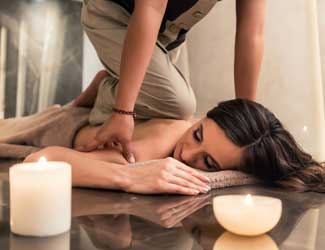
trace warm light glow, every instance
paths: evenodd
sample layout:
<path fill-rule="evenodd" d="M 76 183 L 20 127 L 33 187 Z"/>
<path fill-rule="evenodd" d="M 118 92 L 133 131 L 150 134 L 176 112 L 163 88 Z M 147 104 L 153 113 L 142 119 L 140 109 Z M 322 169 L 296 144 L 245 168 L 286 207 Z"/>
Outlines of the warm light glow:
<path fill-rule="evenodd" d="M 244 201 L 246 205 L 251 205 L 253 202 L 252 196 L 249 194 L 247 195 L 246 196 Z"/>
<path fill-rule="evenodd" d="M 307 126 L 303 126 L 303 132 L 307 132 L 308 131 L 308 127 Z"/>
<path fill-rule="evenodd" d="M 47 162 L 47 161 L 46 157 L 42 156 L 42 158 L 41 156 L 38 162 L 38 166 L 40 167 L 44 167 Z"/>
<path fill-rule="evenodd" d="M 280 221 L 282 210 L 282 203 L 280 199 L 264 196 L 247 194 L 243 195 L 228 195 L 218 196 L 213 198 L 213 210 L 218 223 L 228 231 L 238 235 L 247 236 L 257 236 L 268 232 Z M 232 247 L 224 250 L 241 249 L 241 247 L 235 248 Z M 260 249 L 266 250 L 264 247 Z"/>

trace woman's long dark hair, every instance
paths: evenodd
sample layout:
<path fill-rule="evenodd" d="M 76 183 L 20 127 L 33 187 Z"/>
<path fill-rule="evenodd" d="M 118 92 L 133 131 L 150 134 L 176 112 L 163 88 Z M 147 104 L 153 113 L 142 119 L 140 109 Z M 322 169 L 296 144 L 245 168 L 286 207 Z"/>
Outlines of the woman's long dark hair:
<path fill-rule="evenodd" d="M 244 148 L 244 152 L 239 169 L 243 171 L 254 175 L 266 181 L 280 186 L 299 191 L 310 191 L 325 192 L 325 169 L 323 165 L 315 160 L 299 146 L 293 137 L 283 126 L 274 114 L 260 104 L 252 101 L 241 99 L 236 99 L 219 103 L 219 105 L 208 112 L 207 117 L 215 121 L 223 130 L 228 138 L 235 144 Z"/>

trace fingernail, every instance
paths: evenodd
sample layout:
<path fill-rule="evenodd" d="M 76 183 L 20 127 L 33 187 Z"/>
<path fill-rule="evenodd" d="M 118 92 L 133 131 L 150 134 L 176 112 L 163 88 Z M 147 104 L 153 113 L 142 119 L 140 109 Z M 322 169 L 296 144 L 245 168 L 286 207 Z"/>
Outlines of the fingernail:
<path fill-rule="evenodd" d="M 193 193 L 197 195 L 198 194 L 201 192 L 197 190 L 194 190 Z"/>
<path fill-rule="evenodd" d="M 135 159 L 134 156 L 130 156 L 129 159 L 130 164 L 131 163 L 135 163 Z"/>
<path fill-rule="evenodd" d="M 205 176 L 204 175 L 204 179 L 209 182 L 210 182 L 210 178 Z"/>
<path fill-rule="evenodd" d="M 210 191 L 210 188 L 206 186 L 201 189 L 205 192 L 203 193 L 206 193 Z"/>

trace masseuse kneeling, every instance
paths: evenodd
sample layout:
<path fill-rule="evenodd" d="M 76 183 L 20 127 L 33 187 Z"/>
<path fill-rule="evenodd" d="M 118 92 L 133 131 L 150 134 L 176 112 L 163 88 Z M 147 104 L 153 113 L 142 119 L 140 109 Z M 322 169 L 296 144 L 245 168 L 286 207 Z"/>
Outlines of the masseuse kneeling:
<path fill-rule="evenodd" d="M 81 150 L 91 151 L 99 147 L 116 143 L 121 144 L 125 158 L 130 162 L 135 162 L 131 141 L 134 128 L 134 116 L 138 119 L 163 118 L 186 119 L 190 118 L 196 110 L 196 103 L 195 96 L 188 80 L 175 64 L 180 51 L 180 46 L 185 40 L 186 33 L 212 9 L 220 1 L 216 0 L 207 1 L 203 0 L 186 0 L 180 1 L 170 0 L 85 0 L 82 11 L 82 21 L 85 30 L 106 70 L 103 74 L 108 74 L 112 77 L 110 83 L 93 82 L 74 102 L 75 106 L 96 105 L 90 120 L 91 125 L 101 125 L 101 128 L 92 141 Z M 236 97 L 254 100 L 256 95 L 256 89 L 263 53 L 263 35 L 265 11 L 265 0 L 236 0 L 236 7 L 237 18 L 234 68 Z M 94 90 L 100 85 L 100 94 L 95 101 Z"/>

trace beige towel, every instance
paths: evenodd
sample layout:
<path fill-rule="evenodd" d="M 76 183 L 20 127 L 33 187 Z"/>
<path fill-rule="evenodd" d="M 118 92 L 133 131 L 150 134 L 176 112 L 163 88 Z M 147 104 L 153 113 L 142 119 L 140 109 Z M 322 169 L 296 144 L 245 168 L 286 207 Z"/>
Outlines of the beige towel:
<path fill-rule="evenodd" d="M 68 105 L 62 107 L 59 105 L 55 105 L 42 112 L 30 116 L 19 118 L 15 118 L 0 120 L 0 159 L 21 159 L 25 157 L 29 154 L 48 146 L 61 146 L 71 148 L 75 134 L 80 128 L 88 124 L 90 109 L 72 107 Z M 206 176 L 210 178 L 212 182 L 212 188 L 220 188 L 225 187 L 259 183 L 260 181 L 253 176 L 237 171 L 232 171 L 211 172 L 203 172 Z"/>
<path fill-rule="evenodd" d="M 30 153 L 37 151 L 41 148 L 56 145 L 71 148 L 74 136 L 79 129 L 87 124 L 90 109 L 72 107 L 68 105 L 62 107 L 59 105 L 54 105 L 44 111 L 27 117 L 15 118 L 0 120 L 0 159 L 7 158 L 17 159 L 26 157 Z"/>
<path fill-rule="evenodd" d="M 215 172 L 204 172 L 204 175 L 208 177 L 211 181 L 211 186 L 213 189 L 216 188 L 222 188 L 227 187 L 244 185 L 257 184 L 263 183 L 262 181 L 255 177 L 249 174 L 247 174 L 243 172 L 232 170 L 223 170 L 225 171 Z"/>

